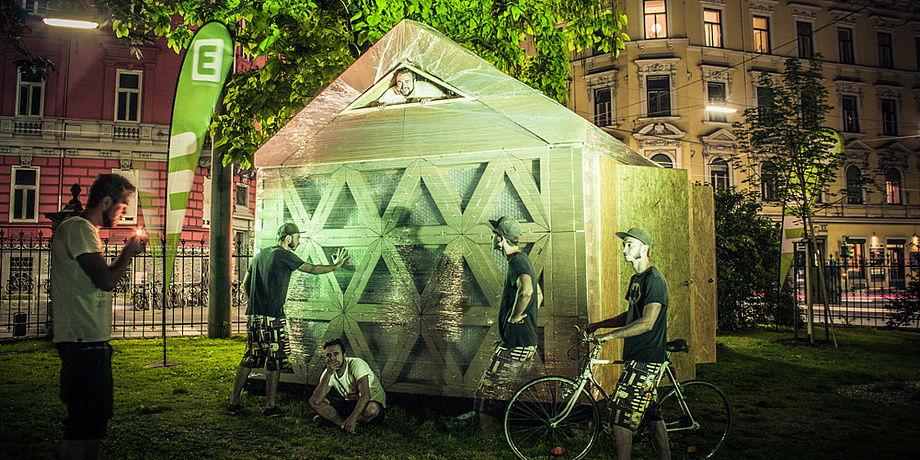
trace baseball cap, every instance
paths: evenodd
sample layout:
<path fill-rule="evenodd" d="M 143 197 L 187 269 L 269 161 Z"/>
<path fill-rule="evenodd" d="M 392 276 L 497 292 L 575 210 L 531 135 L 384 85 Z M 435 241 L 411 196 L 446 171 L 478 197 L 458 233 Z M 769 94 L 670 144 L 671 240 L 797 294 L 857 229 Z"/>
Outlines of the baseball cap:
<path fill-rule="evenodd" d="M 630 228 L 627 232 L 617 232 L 616 235 L 622 239 L 624 239 L 627 237 L 632 237 L 638 240 L 647 246 L 652 246 L 652 238 L 648 232 L 644 229 L 637 226 L 635 226 Z"/>
<path fill-rule="evenodd" d="M 297 234 L 301 233 L 297 225 L 291 222 L 289 222 L 282 225 L 278 230 L 278 239 L 280 240 L 284 238 L 289 235 Z"/>
<path fill-rule="evenodd" d="M 495 232 L 510 241 L 517 242 L 522 234 L 522 231 L 520 225 L 517 221 L 506 216 L 503 216 L 496 221 L 490 219 L 489 222 Z"/>

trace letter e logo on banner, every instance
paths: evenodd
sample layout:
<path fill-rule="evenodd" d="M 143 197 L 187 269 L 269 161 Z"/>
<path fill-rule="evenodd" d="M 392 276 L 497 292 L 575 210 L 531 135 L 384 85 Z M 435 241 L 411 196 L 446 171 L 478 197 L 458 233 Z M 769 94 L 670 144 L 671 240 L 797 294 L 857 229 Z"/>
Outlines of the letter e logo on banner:
<path fill-rule="evenodd" d="M 202 39 L 195 43 L 192 51 L 193 53 L 192 81 L 203 81 L 220 83 L 221 79 L 220 71 L 222 67 L 223 51 L 224 40 L 216 39 Z"/>

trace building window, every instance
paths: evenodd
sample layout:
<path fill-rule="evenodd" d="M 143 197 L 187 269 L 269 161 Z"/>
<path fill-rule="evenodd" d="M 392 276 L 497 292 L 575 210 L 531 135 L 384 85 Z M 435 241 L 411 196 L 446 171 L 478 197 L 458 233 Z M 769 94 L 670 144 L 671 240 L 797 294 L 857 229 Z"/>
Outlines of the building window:
<path fill-rule="evenodd" d="M 887 169 L 885 177 L 886 189 L 886 203 L 890 205 L 901 205 L 901 175 L 898 169 L 891 167 Z"/>
<path fill-rule="evenodd" d="M 863 189 L 861 172 L 858 167 L 852 165 L 846 168 L 847 194 L 847 202 L 850 204 L 859 204 L 863 203 Z"/>
<path fill-rule="evenodd" d="M 723 45 L 721 18 L 721 11 L 713 9 L 704 9 L 703 15 L 704 23 L 705 46 L 712 47 L 717 47 L 721 48 Z"/>
<path fill-rule="evenodd" d="M 771 49 L 769 23 L 769 17 L 761 16 L 754 16 L 753 19 L 754 43 L 754 51 L 758 53 L 768 54 L 771 53 Z"/>
<path fill-rule="evenodd" d="M 674 166 L 671 157 L 663 153 L 652 155 L 651 160 L 659 164 L 665 168 L 673 168 Z"/>
<path fill-rule="evenodd" d="M 666 0 L 644 0 L 644 12 L 646 39 L 667 38 L 667 25 Z"/>
<path fill-rule="evenodd" d="M 729 166 L 725 160 L 718 158 L 710 162 L 710 182 L 712 186 L 724 189 L 730 187 L 729 172 Z"/>
<path fill-rule="evenodd" d="M 10 199 L 10 222 L 37 222 L 38 218 L 38 207 L 37 194 L 40 177 L 40 170 L 36 168 L 12 167 L 12 183 Z"/>
<path fill-rule="evenodd" d="M 235 186 L 235 211 L 245 213 L 249 211 L 249 189 L 248 185 L 238 183 Z"/>
<path fill-rule="evenodd" d="M 811 58 L 813 54 L 812 31 L 812 24 L 808 22 L 797 21 L 796 26 L 798 46 L 798 58 Z"/>
<path fill-rule="evenodd" d="M 23 5 L 24 10 L 29 13 L 38 15 L 42 15 L 46 14 L 48 5 L 48 0 L 24 0 Z"/>
<path fill-rule="evenodd" d="M 612 94 L 611 88 L 607 87 L 607 88 L 596 89 L 594 92 L 594 119 L 595 125 L 600 127 L 612 125 L 612 107 L 611 102 L 612 98 Z"/>
<path fill-rule="evenodd" d="M 116 117 L 115 121 L 139 122 L 140 100 L 140 96 L 142 80 L 142 73 L 135 71 L 118 71 L 117 76 L 116 103 Z"/>
<path fill-rule="evenodd" d="M 666 75 L 647 76 L 647 94 L 648 106 L 647 117 L 667 117 L 671 116 L 670 89 L 670 77 Z"/>
<path fill-rule="evenodd" d="M 892 35 L 889 33 L 877 33 L 878 41 L 879 68 L 893 68 L 892 39 Z"/>
<path fill-rule="evenodd" d="M 43 106 L 44 84 L 43 80 L 37 75 L 32 75 L 19 71 L 19 79 L 17 99 L 17 116 L 37 116 L 39 117 L 43 115 Z"/>
<path fill-rule="evenodd" d="M 917 61 L 917 70 L 920 71 L 920 37 L 915 37 L 915 49 Z"/>
<path fill-rule="evenodd" d="M 855 62 L 854 52 L 853 35 L 852 29 L 846 28 L 838 28 L 838 53 L 839 62 L 847 64 L 854 64 Z"/>
<path fill-rule="evenodd" d="M 891 51 L 891 34 L 883 32 L 878 32 L 878 66 L 884 69 L 889 69 L 894 67 L 894 58 Z"/>
<path fill-rule="evenodd" d="M 890 99 L 880 99 L 881 114 L 882 134 L 894 136 L 898 135 L 897 110 L 896 100 Z"/>
<path fill-rule="evenodd" d="M 841 96 L 841 106 L 843 121 L 843 131 L 846 132 L 854 132 L 852 133 L 860 132 L 857 107 L 857 96 Z"/>
<path fill-rule="evenodd" d="M 708 100 L 709 106 L 724 107 L 726 103 L 726 84 L 721 82 L 707 82 Z M 709 121 L 715 122 L 728 123 L 728 115 L 729 114 L 711 111 L 707 111 L 709 117 Z"/>
<path fill-rule="evenodd" d="M 760 179 L 761 185 L 761 197 L 762 201 L 774 201 L 776 198 L 775 194 L 776 168 L 774 163 L 770 161 L 764 161 L 761 166 L 761 175 Z"/>

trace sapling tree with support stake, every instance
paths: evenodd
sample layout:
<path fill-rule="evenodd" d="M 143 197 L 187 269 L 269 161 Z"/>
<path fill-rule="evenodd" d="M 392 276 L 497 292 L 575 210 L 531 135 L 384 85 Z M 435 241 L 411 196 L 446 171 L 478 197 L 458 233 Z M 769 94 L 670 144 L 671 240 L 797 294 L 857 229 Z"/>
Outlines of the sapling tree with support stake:
<path fill-rule="evenodd" d="M 817 265 L 819 290 L 823 294 L 826 324 L 832 324 L 827 304 L 829 298 L 824 274 L 823 257 L 817 246 L 812 223 L 815 212 L 823 208 L 828 200 L 821 200 L 822 193 L 829 193 L 826 186 L 836 178 L 843 153 L 839 136 L 833 129 L 824 126 L 825 118 L 832 107 L 827 104 L 827 91 L 823 84 L 820 55 L 815 55 L 805 68 L 796 58 L 789 58 L 781 75 L 777 76 L 764 72 L 758 79 L 758 106 L 744 110 L 743 120 L 733 123 L 733 133 L 737 136 L 740 155 L 734 158 L 734 165 L 748 174 L 747 182 L 756 190 L 762 190 L 762 184 L 773 190 L 773 199 L 781 204 L 786 215 L 796 216 L 803 224 L 803 240 L 806 244 L 806 259 L 809 266 Z M 814 296 L 807 295 L 807 331 L 810 341 L 814 342 Z M 810 268 L 806 273 L 806 291 L 813 281 Z M 776 289 L 783 289 L 781 281 Z M 781 273 L 781 280 L 787 273 Z"/>

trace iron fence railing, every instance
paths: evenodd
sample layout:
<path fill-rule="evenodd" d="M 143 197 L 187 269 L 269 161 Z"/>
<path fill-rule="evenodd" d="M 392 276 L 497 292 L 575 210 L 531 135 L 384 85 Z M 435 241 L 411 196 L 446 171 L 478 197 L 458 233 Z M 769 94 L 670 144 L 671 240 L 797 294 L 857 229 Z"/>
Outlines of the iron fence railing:
<path fill-rule="evenodd" d="M 207 234 L 202 233 L 199 239 L 180 240 L 171 281 L 166 290 L 167 302 L 163 303 L 163 261 L 148 250 L 134 259 L 126 275 L 115 289 L 112 338 L 146 338 L 163 336 L 164 326 L 167 336 L 191 336 L 207 334 L 209 294 L 208 277 L 209 257 Z M 46 231 L 33 232 L 0 230 L 0 339 L 11 339 L 45 337 L 52 333 L 53 302 L 50 298 L 51 248 L 51 234 Z M 252 256 L 247 248 L 236 248 L 231 256 L 233 265 L 231 296 L 231 333 L 245 333 L 245 308 L 239 282 L 245 273 Z M 121 250 L 124 242 L 104 239 L 106 259 L 113 260 Z"/>
<path fill-rule="evenodd" d="M 900 257 L 894 261 L 877 259 L 873 260 L 848 258 L 843 260 L 829 260 L 824 268 L 828 297 L 827 303 L 819 291 L 816 266 L 811 268 L 814 276 L 810 291 L 816 305 L 815 312 L 815 321 L 823 325 L 829 321 L 835 324 L 880 327 L 886 326 L 895 305 L 908 294 L 907 289 L 910 282 L 920 275 L 920 266 L 915 263 L 902 263 Z M 805 268 L 802 258 L 797 258 L 794 270 L 796 292 L 800 307 L 804 313 L 806 306 Z M 920 322 L 915 317 L 914 321 L 903 327 L 920 328 Z M 825 302 L 828 308 L 826 313 L 824 308 Z"/>

